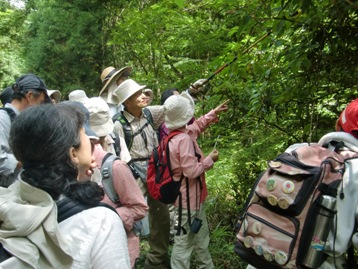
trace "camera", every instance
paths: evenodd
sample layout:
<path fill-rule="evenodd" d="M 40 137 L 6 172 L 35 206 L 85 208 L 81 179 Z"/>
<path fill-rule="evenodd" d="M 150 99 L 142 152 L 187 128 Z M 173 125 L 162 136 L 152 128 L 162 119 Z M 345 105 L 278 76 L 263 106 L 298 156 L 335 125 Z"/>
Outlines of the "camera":
<path fill-rule="evenodd" d="M 193 233 L 197 234 L 199 231 L 202 225 L 202 220 L 196 217 L 195 217 L 192 222 L 191 226 L 190 227 L 190 231 Z"/>

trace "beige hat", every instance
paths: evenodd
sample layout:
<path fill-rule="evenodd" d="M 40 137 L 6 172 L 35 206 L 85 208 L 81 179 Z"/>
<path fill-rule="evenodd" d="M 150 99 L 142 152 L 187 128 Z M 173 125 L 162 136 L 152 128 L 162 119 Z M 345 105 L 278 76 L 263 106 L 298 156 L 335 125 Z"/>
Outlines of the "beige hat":
<path fill-rule="evenodd" d="M 194 114 L 195 106 L 194 101 L 188 93 L 184 92 L 180 95 L 173 95 L 168 98 L 163 105 L 165 112 L 165 124 L 168 129 L 172 130 L 177 129 L 186 125 L 190 121 Z"/>
<path fill-rule="evenodd" d="M 118 97 L 118 100 L 120 104 L 122 104 L 130 97 L 137 92 L 144 89 L 147 86 L 145 85 L 139 85 L 138 83 L 131 79 L 128 79 L 126 80 L 118 86 L 114 93 L 114 95 Z"/>
<path fill-rule="evenodd" d="M 129 74 L 131 73 L 132 69 L 132 68 L 127 66 L 118 70 L 113 67 L 108 67 L 104 69 L 100 77 L 102 82 L 104 85 L 99 94 L 100 95 L 107 89 L 111 82 L 115 81 L 125 72 L 129 72 Z"/>
<path fill-rule="evenodd" d="M 79 101 L 77 102 L 85 103 L 83 102 L 89 99 L 86 94 L 85 91 L 81 90 L 76 90 L 72 91 L 69 95 L 69 100 L 72 101 Z"/>
<path fill-rule="evenodd" d="M 147 88 L 143 90 L 143 92 L 147 97 L 148 95 L 149 100 L 148 101 L 149 105 L 153 100 L 153 91 L 150 89 Z"/>
<path fill-rule="evenodd" d="M 47 93 L 51 100 L 53 98 L 57 104 L 58 103 L 59 103 L 61 99 L 61 92 L 57 90 L 47 90 Z"/>
<path fill-rule="evenodd" d="M 102 137 L 107 135 L 113 132 L 113 124 L 109 111 L 109 107 L 108 105 L 102 98 L 98 97 L 94 97 L 87 99 L 84 103 L 84 105 L 88 110 L 90 114 L 89 120 L 90 128 L 98 135 L 96 136 Z"/>

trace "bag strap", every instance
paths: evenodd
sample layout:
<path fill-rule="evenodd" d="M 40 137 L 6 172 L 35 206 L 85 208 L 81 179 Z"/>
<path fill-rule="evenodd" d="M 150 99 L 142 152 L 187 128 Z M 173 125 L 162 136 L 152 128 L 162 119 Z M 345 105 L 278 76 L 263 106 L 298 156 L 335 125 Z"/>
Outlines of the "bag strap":
<path fill-rule="evenodd" d="M 151 125 L 153 128 L 155 130 L 153 117 L 149 109 L 147 108 L 143 108 L 142 113 L 143 111 L 144 116 Z"/>
<path fill-rule="evenodd" d="M 114 141 L 114 147 L 116 155 L 116 156 L 120 157 L 121 149 L 120 140 L 119 136 L 117 132 L 112 132 L 110 135 L 111 137 Z"/>
<path fill-rule="evenodd" d="M 129 124 L 128 120 L 124 117 L 123 112 L 124 111 L 120 111 L 120 112 L 116 114 L 112 117 L 112 121 L 114 122 L 119 121 L 119 122 L 122 126 L 124 133 L 125 142 L 129 150 L 131 146 L 132 135 L 132 131 Z"/>
<path fill-rule="evenodd" d="M 103 159 L 101 167 L 102 183 L 105 192 L 113 203 L 118 204 L 120 204 L 120 200 L 117 193 L 114 188 L 113 181 L 113 163 L 115 160 L 119 160 L 119 158 L 111 153 L 107 153 Z"/>
<path fill-rule="evenodd" d="M 4 261 L 12 257 L 12 255 L 7 251 L 6 250 L 3 246 L 1 242 L 0 245 L 0 264 Z"/>
<path fill-rule="evenodd" d="M 125 140 L 125 141 L 129 151 L 130 150 L 133 142 L 133 138 L 137 135 L 143 132 L 144 128 L 148 126 L 150 124 L 154 131 L 154 123 L 152 115 L 149 109 L 145 108 L 142 111 L 145 118 L 146 118 L 147 122 L 138 130 L 134 133 L 133 134 L 130 125 L 128 121 L 125 117 L 122 111 L 116 114 L 112 117 L 112 121 L 115 122 L 115 121 L 119 121 L 122 126 L 124 132 Z"/>
<path fill-rule="evenodd" d="M 107 208 L 111 210 L 117 214 L 118 215 L 117 211 L 112 207 L 111 206 L 104 203 L 100 202 L 96 204 L 84 204 L 66 197 L 58 201 L 56 201 L 57 207 L 57 219 L 58 223 L 59 223 L 85 210 L 93 208 L 98 206 L 102 206 Z"/>
<path fill-rule="evenodd" d="M 14 110 L 8 107 L 3 107 L 1 108 L 0 109 L 1 110 L 2 110 L 6 111 L 11 121 L 12 122 L 16 117 L 16 113 L 13 111 Z"/>

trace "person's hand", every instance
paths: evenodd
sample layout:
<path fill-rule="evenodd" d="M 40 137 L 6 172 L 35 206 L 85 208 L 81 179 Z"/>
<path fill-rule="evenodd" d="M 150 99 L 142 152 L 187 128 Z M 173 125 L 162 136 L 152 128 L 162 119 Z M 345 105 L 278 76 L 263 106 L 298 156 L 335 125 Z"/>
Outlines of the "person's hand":
<path fill-rule="evenodd" d="M 209 156 L 215 163 L 217 161 L 219 156 L 219 152 L 215 149 L 209 154 Z"/>
<path fill-rule="evenodd" d="M 200 79 L 198 80 L 190 86 L 189 91 L 190 94 L 197 94 L 198 92 L 202 92 L 207 81 L 207 79 Z"/>
<path fill-rule="evenodd" d="M 215 114 L 218 115 L 222 112 L 226 112 L 228 110 L 228 106 L 227 103 L 231 100 L 229 99 L 227 100 L 214 109 Z"/>

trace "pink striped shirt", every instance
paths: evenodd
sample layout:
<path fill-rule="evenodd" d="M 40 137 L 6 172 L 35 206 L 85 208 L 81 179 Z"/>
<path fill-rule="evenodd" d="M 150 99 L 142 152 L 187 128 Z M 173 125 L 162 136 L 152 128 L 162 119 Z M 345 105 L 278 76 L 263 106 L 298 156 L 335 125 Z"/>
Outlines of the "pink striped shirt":
<path fill-rule="evenodd" d="M 180 180 L 181 175 L 183 175 L 189 179 L 189 195 L 190 209 L 194 210 L 198 210 L 200 205 L 208 195 L 205 178 L 205 172 L 213 167 L 214 161 L 209 157 L 205 157 L 203 154 L 196 141 L 201 132 L 202 132 L 211 124 L 218 121 L 218 117 L 213 110 L 205 115 L 194 121 L 194 123 L 185 127 L 177 129 L 184 132 L 173 137 L 169 143 L 171 167 L 172 167 L 174 180 Z M 181 185 L 182 201 L 183 208 L 188 208 L 186 186 L 186 181 L 184 177 Z M 201 154 L 200 162 L 194 153 Z M 174 205 L 178 206 L 179 204 L 178 198 Z M 196 179 L 200 176 L 200 181 Z"/>
<path fill-rule="evenodd" d="M 145 215 L 148 209 L 145 199 L 129 168 L 125 162 L 118 160 L 113 163 L 113 182 L 114 188 L 118 195 L 120 200 L 121 206 L 119 207 L 112 202 L 106 194 L 102 201 L 114 207 L 120 216 L 123 222 L 126 231 L 130 231 L 132 229 L 134 222 L 142 219 Z M 101 167 L 102 161 L 104 157 L 107 153 L 99 144 L 95 146 L 94 156 L 97 163 L 99 170 Z"/>

